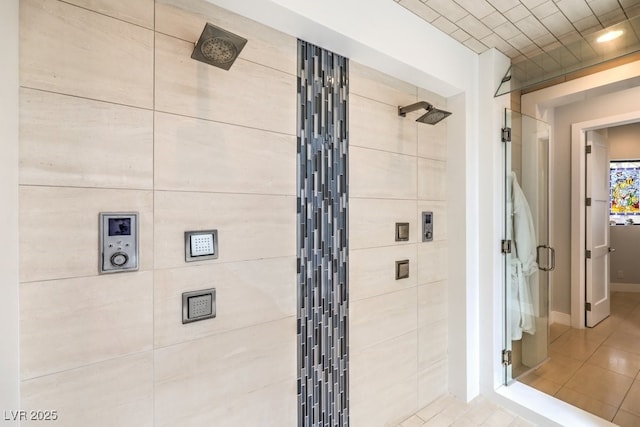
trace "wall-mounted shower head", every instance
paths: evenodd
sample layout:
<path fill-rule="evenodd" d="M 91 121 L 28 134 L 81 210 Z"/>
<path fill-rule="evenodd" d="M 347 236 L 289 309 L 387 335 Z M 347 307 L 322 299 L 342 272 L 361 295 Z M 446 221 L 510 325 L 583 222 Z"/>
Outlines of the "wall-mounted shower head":
<path fill-rule="evenodd" d="M 418 122 L 434 125 L 453 113 L 447 111 L 436 108 L 431 104 L 425 101 L 421 101 L 404 107 L 398 107 L 398 115 L 404 117 L 405 117 L 407 113 L 421 109 L 425 109 L 427 112 L 415 120 Z"/>
<path fill-rule="evenodd" d="M 208 23 L 207 22 L 190 58 L 227 70 L 228 71 L 246 44 L 248 40 Z"/>

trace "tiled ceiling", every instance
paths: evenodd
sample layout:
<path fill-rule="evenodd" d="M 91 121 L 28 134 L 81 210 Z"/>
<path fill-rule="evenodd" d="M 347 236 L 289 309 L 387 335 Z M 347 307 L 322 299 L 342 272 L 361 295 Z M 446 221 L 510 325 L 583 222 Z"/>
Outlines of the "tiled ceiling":
<path fill-rule="evenodd" d="M 494 47 L 516 62 L 535 57 L 544 52 L 550 52 L 562 45 L 566 45 L 581 39 L 589 34 L 629 19 L 640 14 L 640 0 L 394 0 L 399 4 L 479 54 Z"/>

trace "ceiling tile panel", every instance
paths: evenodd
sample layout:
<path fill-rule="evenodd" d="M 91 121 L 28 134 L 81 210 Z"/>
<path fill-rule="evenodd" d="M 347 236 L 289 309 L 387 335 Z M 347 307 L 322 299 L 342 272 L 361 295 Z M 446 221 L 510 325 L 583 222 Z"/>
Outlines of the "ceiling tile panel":
<path fill-rule="evenodd" d="M 419 0 L 399 0 L 399 4 L 406 8 L 412 12 L 426 21 L 430 23 L 439 17 L 440 15 L 428 6 L 423 3 Z"/>
<path fill-rule="evenodd" d="M 466 31 L 478 40 L 489 35 L 492 31 L 486 26 L 478 19 L 470 15 L 466 16 L 456 23 Z"/>
<path fill-rule="evenodd" d="M 539 19 L 545 18 L 545 17 L 549 16 L 554 13 L 559 12 L 559 10 L 554 2 L 549 0 L 534 8 L 530 11 Z"/>
<path fill-rule="evenodd" d="M 473 38 L 470 39 L 464 42 L 464 46 L 465 45 L 477 53 L 481 53 L 487 50 L 487 46 L 484 45 L 484 44 L 477 40 Z"/>
<path fill-rule="evenodd" d="M 504 13 L 506 11 L 520 4 L 521 4 L 519 0 L 486 0 L 491 4 L 499 11 Z"/>
<path fill-rule="evenodd" d="M 533 15 L 529 15 L 516 23 L 517 28 L 531 39 L 536 39 L 548 34 L 549 32 Z"/>
<path fill-rule="evenodd" d="M 452 22 L 456 22 L 468 14 L 468 12 L 457 4 L 451 0 L 428 0 L 424 3 L 443 16 Z"/>
<path fill-rule="evenodd" d="M 492 29 L 506 22 L 507 22 L 507 20 L 501 12 L 495 11 L 497 12 L 494 12 L 482 19 L 482 22 L 490 28 Z"/>
<path fill-rule="evenodd" d="M 601 25 L 599 20 L 593 15 L 587 17 L 575 22 L 574 25 L 581 34 L 585 35 L 598 30 L 603 29 L 602 25 Z"/>
<path fill-rule="evenodd" d="M 592 12 L 585 0 L 560 0 L 556 2 L 556 3 L 559 8 L 570 21 L 574 22 L 592 15 Z"/>
<path fill-rule="evenodd" d="M 544 49 L 545 50 L 549 49 L 550 45 L 559 43 L 556 37 L 550 33 L 547 33 L 547 34 L 541 37 L 536 38 L 533 40 L 536 45 Z"/>
<path fill-rule="evenodd" d="M 520 33 L 520 34 L 513 37 L 507 40 L 510 44 L 516 48 L 516 49 L 521 50 L 532 44 L 532 41 L 527 37 L 524 34 Z"/>
<path fill-rule="evenodd" d="M 508 51 L 513 49 L 513 47 L 498 35 L 493 33 L 488 36 L 480 40 L 484 45 L 494 47 L 504 53 Z"/>
<path fill-rule="evenodd" d="M 455 0 L 458 4 L 474 16 L 479 19 L 481 19 L 492 13 L 496 11 L 494 7 L 485 0 Z"/>
<path fill-rule="evenodd" d="M 509 10 L 504 13 L 506 18 L 510 20 L 511 22 L 515 22 L 519 21 L 524 18 L 531 15 L 528 9 L 521 4 Z"/>
<path fill-rule="evenodd" d="M 589 6 L 592 10 L 595 15 L 603 15 L 609 13 L 613 11 L 623 11 L 619 4 L 617 0 L 587 0 Z"/>
<path fill-rule="evenodd" d="M 549 31 L 559 38 L 564 35 L 570 32 L 575 31 L 575 29 L 569 20 L 566 18 L 562 12 L 557 12 L 541 20 L 543 24 Z"/>
<path fill-rule="evenodd" d="M 614 10 L 614 11 L 604 14 L 598 16 L 599 20 L 603 26 L 603 27 L 607 27 L 623 21 L 626 19 L 626 16 L 622 10 Z"/>
<path fill-rule="evenodd" d="M 520 0 L 522 4 L 530 10 L 546 2 L 548 0 Z"/>
<path fill-rule="evenodd" d="M 458 28 L 455 24 L 450 21 L 442 16 L 441 16 L 432 22 L 432 24 L 437 28 L 449 35 L 456 31 Z"/>
<path fill-rule="evenodd" d="M 461 43 L 462 43 L 471 38 L 471 35 L 461 29 L 459 29 L 450 34 L 452 37 Z"/>
<path fill-rule="evenodd" d="M 511 22 L 505 22 L 505 23 L 495 28 L 494 32 L 507 41 L 511 38 L 517 36 L 515 35 L 521 34 L 520 30 Z"/>

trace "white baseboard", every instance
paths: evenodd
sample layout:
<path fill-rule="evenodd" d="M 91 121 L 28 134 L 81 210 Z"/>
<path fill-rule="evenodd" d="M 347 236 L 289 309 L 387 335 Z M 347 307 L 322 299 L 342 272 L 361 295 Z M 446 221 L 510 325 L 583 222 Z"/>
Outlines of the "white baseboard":
<path fill-rule="evenodd" d="M 610 283 L 610 288 L 612 292 L 640 292 L 640 284 L 626 283 L 612 283 L 614 282 Z"/>
<path fill-rule="evenodd" d="M 571 315 L 569 314 L 559 312 L 555 311 L 551 311 L 550 316 L 550 324 L 558 323 L 564 325 L 570 326 L 571 324 Z"/>

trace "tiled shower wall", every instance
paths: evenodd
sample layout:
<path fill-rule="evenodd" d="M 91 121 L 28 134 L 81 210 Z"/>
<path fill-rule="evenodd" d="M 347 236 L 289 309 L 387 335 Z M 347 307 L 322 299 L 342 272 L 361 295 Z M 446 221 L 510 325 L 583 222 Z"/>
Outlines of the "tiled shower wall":
<path fill-rule="evenodd" d="M 404 414 L 411 414 L 447 391 L 447 268 L 446 169 L 446 120 L 434 126 L 416 123 L 419 112 L 409 114 L 404 118 L 398 116 L 396 107 L 424 100 L 441 107 L 446 105 L 445 99 L 350 61 L 350 215 L 350 377 L 351 421 L 353 426 L 385 425 L 401 421 Z M 434 242 L 421 242 L 421 211 L 434 211 Z M 395 242 L 395 222 L 410 222 L 410 241 Z M 410 277 L 395 281 L 395 260 L 410 260 Z"/>
<path fill-rule="evenodd" d="M 200 1 L 169 1 L 21 0 L 21 47 L 20 176 L 21 386 L 22 408 L 58 410 L 58 425 L 125 426 L 292 426 L 296 424 L 296 61 L 296 39 Z M 444 100 L 351 62 L 350 148 L 351 426 L 374 426 L 398 421 L 446 391 L 447 345 L 445 170 L 446 122 L 433 127 L 397 117 L 396 106 L 424 99 L 444 106 Z M 98 215 L 100 211 L 140 211 L 140 271 L 98 276 Z M 228 72 L 189 59 L 194 44 L 207 21 L 250 39 L 238 60 Z M 181 325 L 181 292 L 216 286 L 217 319 Z M 183 231 L 218 228 L 221 256 L 215 260 L 184 264 Z M 419 243 L 419 212 L 435 211 L 435 243 Z M 411 239 L 407 244 L 394 242 L 394 222 L 411 222 Z M 393 281 L 394 260 L 411 259 L 411 278 Z"/>

